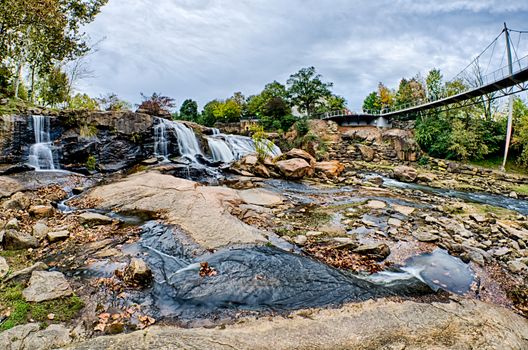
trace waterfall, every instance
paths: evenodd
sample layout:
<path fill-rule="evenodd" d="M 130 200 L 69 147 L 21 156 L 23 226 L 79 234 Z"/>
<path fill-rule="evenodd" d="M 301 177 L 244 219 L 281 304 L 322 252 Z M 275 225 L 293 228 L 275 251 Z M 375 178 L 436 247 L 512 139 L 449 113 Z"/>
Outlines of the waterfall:
<path fill-rule="evenodd" d="M 248 154 L 256 153 L 256 148 L 255 143 L 252 138 L 244 136 L 236 135 L 214 134 L 212 136 L 207 138 L 208 143 L 211 151 L 213 160 L 228 163 L 241 158 Z M 274 157 L 278 156 L 282 153 L 279 148 L 274 144 L 272 144 L 271 149 L 267 152 L 269 156 Z M 265 142 L 270 142 L 266 140 Z"/>
<path fill-rule="evenodd" d="M 224 163 L 228 163 L 234 161 L 235 157 L 233 153 L 225 141 L 219 138 L 208 137 L 207 139 L 210 150 L 211 150 L 213 161 L 217 162 L 219 161 Z"/>
<path fill-rule="evenodd" d="M 48 116 L 34 115 L 32 117 L 35 142 L 30 148 L 29 157 L 29 164 L 37 170 L 55 170 L 57 168 L 55 165 L 50 135 L 50 119 Z"/>
<path fill-rule="evenodd" d="M 170 141 L 168 133 L 172 130 L 176 135 L 180 156 L 188 158 L 195 162 L 197 154 L 203 156 L 197 137 L 192 128 L 182 123 L 161 118 L 157 118 L 158 122 L 154 127 L 154 152 L 156 156 L 163 156 L 166 160 L 169 155 L 169 147 Z M 221 134 L 219 130 L 212 128 L 212 135 L 206 137 L 211 153 L 210 157 L 213 161 L 218 162 L 229 163 L 241 158 L 247 154 L 256 153 L 255 143 L 252 138 L 246 136 Z M 272 148 L 267 153 L 274 158 L 282 153 L 276 145 L 272 144 Z"/>
<path fill-rule="evenodd" d="M 156 156 L 161 156 L 167 160 L 168 154 L 168 149 L 167 128 L 164 119 L 160 119 L 159 123 L 154 127 L 154 141 L 155 139 L 154 148 L 154 152 Z"/>
<path fill-rule="evenodd" d="M 182 123 L 175 122 L 171 122 L 173 128 L 177 135 L 178 143 L 179 148 L 181 156 L 188 157 L 194 160 L 196 155 L 203 155 L 196 136 L 193 130 Z"/>

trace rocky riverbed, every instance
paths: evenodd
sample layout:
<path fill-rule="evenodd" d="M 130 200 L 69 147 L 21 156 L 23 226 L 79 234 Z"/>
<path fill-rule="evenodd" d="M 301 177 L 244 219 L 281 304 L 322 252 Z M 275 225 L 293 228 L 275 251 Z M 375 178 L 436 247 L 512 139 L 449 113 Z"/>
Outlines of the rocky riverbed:
<path fill-rule="evenodd" d="M 65 171 L 30 171 L 22 164 L 2 167 L 4 175 L 0 176 L 0 347 L 8 349 L 266 348 L 472 348 L 523 349 L 528 347 L 528 176 L 506 174 L 432 158 L 416 163 L 420 153 L 406 131 L 381 131 L 372 127 L 341 130 L 331 123 L 312 122 L 311 130 L 330 146 L 325 158 L 316 159 L 305 151 L 293 149 L 275 157 L 251 154 L 235 157 L 234 147 L 219 158 L 239 160 L 224 167 L 199 146 L 215 134 L 219 143 L 239 142 L 238 151 L 251 146 L 250 140 L 219 134 L 212 130 L 196 130 L 196 154 L 187 154 L 187 159 L 150 154 L 164 148 L 163 142 L 172 142 L 180 154 L 188 151 L 189 145 L 154 134 L 155 143 L 144 146 L 132 135 L 139 130 L 152 138 L 152 124 L 177 129 L 183 127 L 136 114 L 130 116 L 136 129 L 130 128 L 113 115 L 96 114 L 98 140 L 78 134 L 104 158 L 109 150 L 105 145 L 122 139 L 139 145 L 133 156 L 124 156 L 130 145 L 121 144 L 120 154 L 128 160 L 112 171 L 122 156 L 101 163 L 99 171 L 81 171 L 85 175 Z M 61 160 L 68 154 L 62 146 Z M 77 133 L 75 125 L 67 133 Z"/>

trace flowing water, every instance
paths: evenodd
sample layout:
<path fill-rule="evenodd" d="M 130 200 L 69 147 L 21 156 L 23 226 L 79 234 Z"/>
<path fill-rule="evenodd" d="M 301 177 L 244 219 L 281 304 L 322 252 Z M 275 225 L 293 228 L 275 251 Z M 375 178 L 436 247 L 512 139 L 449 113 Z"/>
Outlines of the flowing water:
<path fill-rule="evenodd" d="M 54 170 L 59 167 L 55 163 L 50 134 L 50 119 L 48 116 L 32 115 L 33 128 L 35 139 L 35 143 L 30 147 L 29 156 L 29 164 L 38 171 L 45 170 Z"/>
<path fill-rule="evenodd" d="M 154 274 L 154 282 L 150 291 L 153 302 L 153 307 L 161 317 L 177 318 L 181 321 L 190 321 L 200 318 L 235 314 L 240 311 L 285 311 L 304 308 L 334 305 L 352 301 L 359 301 L 387 296 L 415 296 L 433 293 L 431 289 L 418 278 L 411 277 L 377 283 L 359 277 L 345 271 L 338 270 L 303 255 L 290 253 L 277 248 L 260 246 L 225 249 L 216 252 L 194 255 L 190 247 L 182 244 L 175 229 L 152 221 L 143 226 L 142 237 L 138 243 L 124 249 L 134 252 L 144 258 L 152 269 Z M 206 262 L 217 271 L 216 275 L 208 277 L 199 277 L 200 262 Z"/>
<path fill-rule="evenodd" d="M 214 161 L 219 161 L 224 163 L 228 163 L 239 159 L 248 154 L 256 153 L 257 149 L 257 146 L 265 150 L 268 155 L 272 157 L 278 156 L 282 153 L 278 147 L 269 140 L 263 140 L 261 145 L 256 145 L 255 141 L 250 137 L 238 135 L 229 135 L 213 132 L 213 136 L 207 137 L 208 144 Z"/>
<path fill-rule="evenodd" d="M 154 148 L 154 152 L 156 156 L 160 156 L 167 160 L 168 154 L 168 149 L 167 128 L 167 123 L 163 122 L 163 119 L 160 119 L 159 123 L 154 126 L 154 141 L 155 139 Z"/>

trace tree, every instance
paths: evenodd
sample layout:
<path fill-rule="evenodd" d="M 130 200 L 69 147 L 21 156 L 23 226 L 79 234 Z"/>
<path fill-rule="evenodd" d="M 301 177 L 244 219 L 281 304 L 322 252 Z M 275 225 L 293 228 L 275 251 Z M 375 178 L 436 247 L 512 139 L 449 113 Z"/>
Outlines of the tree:
<path fill-rule="evenodd" d="M 378 85 L 378 94 L 380 101 L 382 111 L 384 109 L 391 108 L 394 104 L 394 95 L 390 89 L 386 87 L 381 81 Z"/>
<path fill-rule="evenodd" d="M 307 68 L 303 68 L 298 72 L 291 75 L 287 82 L 288 88 L 288 92 L 291 97 L 292 104 L 299 108 L 299 111 L 305 113 L 309 116 L 313 114 L 317 107 L 324 103 L 324 100 L 332 95 L 330 89 L 334 84 L 330 82 L 326 83 L 321 80 L 322 76 L 316 73 L 315 67 L 309 67 Z"/>
<path fill-rule="evenodd" d="M 103 110 L 110 111 L 115 111 L 130 110 L 132 106 L 131 104 L 126 101 L 122 100 L 114 93 L 110 93 L 97 99 L 96 100 L 99 104 Z"/>
<path fill-rule="evenodd" d="M 442 85 L 443 77 L 439 69 L 434 69 L 430 70 L 426 78 L 426 93 L 427 97 L 431 100 L 437 100 L 443 97 L 445 93 L 444 89 Z"/>
<path fill-rule="evenodd" d="M 198 122 L 199 118 L 198 107 L 197 102 L 191 99 L 186 99 L 182 104 L 180 108 L 179 118 L 183 120 L 193 121 L 194 122 Z"/>
<path fill-rule="evenodd" d="M 100 109 L 99 104 L 97 100 L 92 98 L 86 94 L 82 94 L 78 93 L 74 97 L 70 98 L 68 102 L 68 106 L 70 109 L 77 110 L 87 110 L 94 111 Z"/>
<path fill-rule="evenodd" d="M 216 120 L 222 122 L 234 122 L 239 121 L 242 113 L 242 108 L 239 103 L 232 99 L 225 100 L 227 101 L 217 103 L 214 107 L 212 112 Z"/>
<path fill-rule="evenodd" d="M 528 167 L 528 106 L 518 97 L 514 99 L 513 108 L 513 122 L 514 128 L 512 142 L 512 148 L 518 152 L 519 156 L 516 162 L 524 167 Z"/>
<path fill-rule="evenodd" d="M 214 112 L 217 108 L 218 106 L 221 102 L 217 100 L 212 100 L 205 105 L 201 114 L 200 123 L 200 124 L 211 127 L 215 125 L 216 119 Z"/>
<path fill-rule="evenodd" d="M 53 70 L 55 65 L 59 62 L 67 61 L 83 55 L 88 50 L 87 37 L 81 29 L 84 25 L 91 22 L 108 0 L 19 0 L 15 1 L 0 1 L 0 63 L 9 62 L 14 67 L 13 76 L 16 96 L 22 70 L 27 64 L 31 72 L 32 81 L 30 90 L 34 90 L 34 78 L 36 73 L 42 78 Z"/>
<path fill-rule="evenodd" d="M 379 113 L 381 110 L 381 100 L 376 91 L 374 91 L 369 94 L 365 99 L 362 106 L 363 112 L 368 113 Z"/>
<path fill-rule="evenodd" d="M 61 71 L 60 67 L 56 67 L 47 75 L 46 79 L 42 82 L 40 94 L 42 100 L 47 104 L 55 107 L 59 104 L 67 101 L 69 97 L 68 90 L 69 84 L 67 75 Z"/>
<path fill-rule="evenodd" d="M 175 102 L 173 98 L 161 95 L 160 93 L 154 93 L 150 96 L 147 96 L 142 93 L 140 93 L 143 100 L 141 104 L 138 105 L 138 110 L 143 110 L 148 113 L 156 115 L 165 114 L 170 114 L 170 112 L 175 106 Z"/>

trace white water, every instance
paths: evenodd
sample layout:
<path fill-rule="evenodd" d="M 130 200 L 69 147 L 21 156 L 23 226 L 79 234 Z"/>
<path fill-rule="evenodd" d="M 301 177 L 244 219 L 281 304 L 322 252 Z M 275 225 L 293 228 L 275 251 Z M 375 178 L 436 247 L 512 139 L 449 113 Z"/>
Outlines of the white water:
<path fill-rule="evenodd" d="M 154 152 L 156 156 L 161 156 L 167 160 L 168 154 L 168 147 L 167 130 L 166 123 L 162 121 L 164 119 L 160 119 L 160 121 L 154 128 L 154 141 L 155 139 L 154 148 Z"/>
<path fill-rule="evenodd" d="M 213 134 L 213 136 L 207 138 L 208 143 L 211 151 L 213 160 L 228 163 L 241 158 L 248 154 L 256 153 L 256 148 L 255 143 L 252 138 L 244 136 L 236 135 Z M 281 153 L 280 149 L 274 144 L 267 140 L 262 142 L 270 142 L 270 150 L 267 152 L 269 156 L 274 157 L 279 156 Z"/>
<path fill-rule="evenodd" d="M 161 156 L 168 160 L 170 142 L 168 133 L 171 131 L 176 134 L 180 156 L 188 158 L 195 162 L 197 155 L 203 155 L 196 135 L 193 129 L 180 122 L 159 118 L 158 124 L 154 126 L 154 152 L 156 156 Z M 255 143 L 252 138 L 246 136 L 221 134 L 218 129 L 212 129 L 214 135 L 206 137 L 211 153 L 210 158 L 216 162 L 230 163 L 248 154 L 256 153 Z M 280 149 L 268 140 L 262 142 L 270 142 L 270 150 L 267 152 L 270 156 L 275 157 L 281 154 Z"/>
<path fill-rule="evenodd" d="M 34 134 L 35 136 L 35 143 L 30 147 L 29 158 L 29 164 L 34 167 L 37 171 L 42 170 L 54 170 L 59 167 L 55 165 L 50 135 L 50 119 L 48 116 L 34 115 L 32 117 Z"/>

